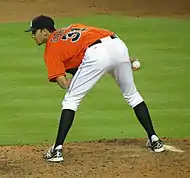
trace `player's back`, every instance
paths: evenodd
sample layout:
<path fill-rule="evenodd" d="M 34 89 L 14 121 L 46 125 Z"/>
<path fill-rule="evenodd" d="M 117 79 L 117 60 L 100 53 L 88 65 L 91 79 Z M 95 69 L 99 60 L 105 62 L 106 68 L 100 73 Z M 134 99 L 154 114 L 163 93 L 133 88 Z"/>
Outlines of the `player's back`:
<path fill-rule="evenodd" d="M 52 33 L 49 38 L 46 47 L 45 55 L 45 59 L 46 61 L 49 55 L 54 55 L 62 61 L 67 69 L 74 68 L 79 66 L 84 56 L 84 54 L 88 46 L 97 40 L 107 36 L 113 35 L 113 32 L 111 32 L 107 30 L 89 26 L 84 25 L 80 24 L 73 24 L 66 28 L 62 28 Z"/>

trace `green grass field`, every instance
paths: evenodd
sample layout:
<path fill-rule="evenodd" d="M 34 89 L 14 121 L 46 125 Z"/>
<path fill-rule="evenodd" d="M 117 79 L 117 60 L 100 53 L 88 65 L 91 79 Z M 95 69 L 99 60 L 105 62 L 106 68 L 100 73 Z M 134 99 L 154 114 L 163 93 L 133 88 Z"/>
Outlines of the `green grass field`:
<path fill-rule="evenodd" d="M 138 57 L 141 62 L 142 66 L 141 70 L 134 73 L 137 87 L 144 98 L 149 107 L 155 127 L 161 137 L 190 137 L 190 96 L 189 92 L 190 88 L 190 57 L 189 53 L 190 29 L 190 24 L 188 20 L 170 19 L 136 18 L 101 16 L 91 16 L 93 17 L 77 18 L 56 19 L 57 27 L 62 27 L 74 23 L 84 23 L 110 29 L 116 32 L 126 43 L 129 48 L 131 56 Z M 1 59 L 0 70 L 0 145 L 47 143 L 53 143 L 57 132 L 57 128 L 61 109 L 61 104 L 65 91 L 60 88 L 55 84 L 49 83 L 47 79 L 47 74 L 43 58 L 43 51 L 44 47 L 38 47 L 28 33 L 22 32 L 29 26 L 29 22 L 21 23 L 8 23 L 0 24 L 0 61 Z M 103 138 L 142 138 L 147 136 L 135 117 L 132 109 L 124 101 L 117 86 L 109 76 L 105 76 L 90 92 L 82 102 L 76 116 L 74 124 L 67 138 L 67 142 L 72 141 L 95 140 Z"/>

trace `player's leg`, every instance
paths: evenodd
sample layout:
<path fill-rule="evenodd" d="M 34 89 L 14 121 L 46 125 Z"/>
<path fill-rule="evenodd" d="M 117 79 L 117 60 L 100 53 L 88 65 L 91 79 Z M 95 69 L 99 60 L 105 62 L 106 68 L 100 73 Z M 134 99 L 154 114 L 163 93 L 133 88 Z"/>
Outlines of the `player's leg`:
<path fill-rule="evenodd" d="M 133 75 L 130 62 L 126 62 L 116 67 L 111 73 L 121 90 L 123 94 L 124 98 L 133 109 L 137 118 L 147 133 L 148 137 L 151 142 L 148 142 L 148 147 L 152 149 L 153 151 L 158 152 L 164 151 L 164 148 L 162 143 L 155 132 L 151 119 L 148 109 L 142 97 L 137 90 L 135 84 L 134 85 Z"/>
<path fill-rule="evenodd" d="M 72 124 L 73 118 L 74 120 L 74 115 L 77 110 L 80 103 L 83 98 L 86 94 L 96 83 L 104 74 L 105 72 L 102 70 L 98 70 L 94 69 L 91 67 L 85 67 L 83 68 L 79 68 L 78 72 L 76 73 L 74 78 L 73 79 L 70 87 L 66 94 L 62 103 L 63 107 L 61 120 L 60 123 L 60 132 L 58 132 L 58 134 L 55 146 L 62 145 L 65 139 L 69 129 Z"/>
<path fill-rule="evenodd" d="M 63 160 L 62 151 L 62 146 L 71 127 L 74 119 L 75 113 L 81 101 L 86 94 L 93 86 L 104 74 L 105 72 L 101 70 L 99 71 L 90 67 L 82 67 L 77 71 L 66 94 L 62 103 L 63 106 L 61 114 L 59 126 L 56 140 L 55 145 L 51 148 L 49 153 L 44 156 L 47 161 L 58 162 Z M 58 159 L 58 155 L 56 154 L 61 154 L 60 159 Z M 55 155 L 53 154 L 51 153 L 55 153 Z"/>
<path fill-rule="evenodd" d="M 120 88 L 122 92 L 125 99 L 128 103 L 134 110 L 136 116 L 143 127 L 146 131 L 149 139 L 150 140 L 153 147 L 154 151 L 159 152 L 163 151 L 163 146 L 156 133 L 155 132 L 151 119 L 148 109 L 142 97 L 137 90 L 135 85 L 134 83 L 133 74 L 127 48 L 122 41 L 117 41 L 117 47 L 120 47 L 120 50 L 118 52 L 118 57 L 120 57 L 119 61 L 111 71 L 111 74 Z M 156 145 L 155 143 L 156 140 Z"/>

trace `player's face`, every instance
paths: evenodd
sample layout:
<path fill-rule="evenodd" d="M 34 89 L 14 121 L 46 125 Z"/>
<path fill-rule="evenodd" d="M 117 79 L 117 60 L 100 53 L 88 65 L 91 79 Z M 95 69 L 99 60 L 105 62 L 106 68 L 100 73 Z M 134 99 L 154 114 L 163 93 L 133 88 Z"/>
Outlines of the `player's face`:
<path fill-rule="evenodd" d="M 43 30 L 39 29 L 32 31 L 32 38 L 36 41 L 37 45 L 41 45 L 41 44 L 45 43 L 46 36 L 44 36 Z"/>

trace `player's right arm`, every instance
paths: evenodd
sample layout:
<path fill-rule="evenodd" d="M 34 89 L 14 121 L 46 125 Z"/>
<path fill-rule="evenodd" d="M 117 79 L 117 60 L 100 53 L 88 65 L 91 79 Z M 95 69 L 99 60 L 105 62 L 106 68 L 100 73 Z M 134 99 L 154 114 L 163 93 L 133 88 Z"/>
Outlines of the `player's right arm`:
<path fill-rule="evenodd" d="M 58 43 L 50 43 L 46 48 L 44 56 L 45 61 L 48 72 L 48 78 L 50 82 L 57 82 L 57 83 L 60 87 L 64 89 L 68 89 L 70 85 L 72 79 L 70 76 L 69 79 L 66 75 L 66 69 L 64 64 L 62 60 L 61 60 L 63 57 L 59 50 L 60 48 Z"/>
<path fill-rule="evenodd" d="M 65 76 L 60 76 L 56 78 L 56 81 L 59 86 L 64 89 L 68 89 L 72 80 L 72 78 L 68 78 Z"/>

